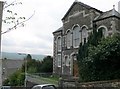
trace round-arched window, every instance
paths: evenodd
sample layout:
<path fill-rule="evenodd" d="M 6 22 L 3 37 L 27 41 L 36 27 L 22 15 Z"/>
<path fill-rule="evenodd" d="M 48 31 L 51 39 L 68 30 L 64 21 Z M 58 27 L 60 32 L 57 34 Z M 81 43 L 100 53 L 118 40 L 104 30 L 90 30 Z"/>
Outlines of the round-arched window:
<path fill-rule="evenodd" d="M 73 29 L 73 46 L 75 47 L 79 47 L 80 41 L 80 27 L 79 26 L 75 26 Z"/>
<path fill-rule="evenodd" d="M 61 37 L 58 37 L 57 40 L 57 50 L 60 51 L 61 51 Z"/>
<path fill-rule="evenodd" d="M 67 42 L 67 48 L 70 48 L 72 39 L 71 38 L 71 33 L 69 29 L 67 32 L 67 38 L 66 36 Z"/>
<path fill-rule="evenodd" d="M 83 26 L 81 30 L 82 32 L 81 33 L 82 37 L 81 42 L 84 43 L 87 41 L 88 36 L 87 27 L 85 26 Z"/>
<path fill-rule="evenodd" d="M 97 31 L 102 33 L 100 34 L 105 37 L 109 36 L 108 35 L 108 32 L 106 27 L 101 27 L 103 26 L 99 27 Z"/>

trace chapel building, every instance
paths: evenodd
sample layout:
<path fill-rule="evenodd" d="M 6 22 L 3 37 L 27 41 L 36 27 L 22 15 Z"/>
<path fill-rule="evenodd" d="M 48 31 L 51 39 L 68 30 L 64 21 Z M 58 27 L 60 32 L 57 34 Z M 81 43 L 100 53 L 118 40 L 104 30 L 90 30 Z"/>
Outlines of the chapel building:
<path fill-rule="evenodd" d="M 88 41 L 88 36 L 93 32 L 94 27 L 97 31 L 102 30 L 104 37 L 110 36 L 115 33 L 120 33 L 120 13 L 117 11 L 116 11 L 114 7 L 111 10 L 104 12 L 90 6 L 76 0 L 75 0 L 67 12 L 62 19 L 63 25 L 62 27 L 61 27 L 57 30 L 53 32 L 54 37 L 53 59 L 53 73 L 62 76 L 72 76 L 77 77 L 78 75 L 78 68 L 76 56 L 78 54 L 78 50 L 80 43 L 85 44 L 83 43 Z"/>

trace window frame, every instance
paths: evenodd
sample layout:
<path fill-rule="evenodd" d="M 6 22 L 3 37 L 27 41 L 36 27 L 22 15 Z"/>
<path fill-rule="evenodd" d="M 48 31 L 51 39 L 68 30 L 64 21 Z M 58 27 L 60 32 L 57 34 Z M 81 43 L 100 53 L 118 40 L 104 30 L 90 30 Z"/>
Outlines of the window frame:
<path fill-rule="evenodd" d="M 84 43 L 88 41 L 88 32 L 87 29 L 89 28 L 86 25 L 84 25 L 81 27 L 81 36 L 83 36 L 81 37 L 81 41 L 80 42 Z M 85 34 L 85 36 L 83 34 Z M 83 32 L 84 32 L 84 33 Z M 86 40 L 86 41 L 85 41 Z"/>
<path fill-rule="evenodd" d="M 71 42 L 72 42 L 71 30 L 69 28 L 66 32 L 66 45 L 68 49 L 72 46 Z"/>
<path fill-rule="evenodd" d="M 81 29 L 79 25 L 77 24 L 78 25 L 74 25 L 73 28 L 73 35 L 72 33 L 73 37 L 72 39 L 73 41 L 73 46 L 74 48 L 78 48 L 80 43 L 80 31 Z M 79 29 L 74 29 L 77 28 Z M 75 30 L 76 30 L 76 31 L 75 32 Z"/>
<path fill-rule="evenodd" d="M 59 53 L 62 49 L 62 40 L 61 36 L 58 36 L 57 39 L 57 50 Z"/>
<path fill-rule="evenodd" d="M 104 28 L 104 32 L 102 31 L 103 36 L 106 38 L 108 36 L 108 30 L 106 26 L 102 25 L 102 26 L 100 26 L 97 28 L 97 33 L 99 29 Z M 102 30 L 103 30 L 103 29 Z"/>
<path fill-rule="evenodd" d="M 57 54 L 57 67 L 61 67 L 61 63 L 62 59 L 61 58 L 61 54 Z"/>

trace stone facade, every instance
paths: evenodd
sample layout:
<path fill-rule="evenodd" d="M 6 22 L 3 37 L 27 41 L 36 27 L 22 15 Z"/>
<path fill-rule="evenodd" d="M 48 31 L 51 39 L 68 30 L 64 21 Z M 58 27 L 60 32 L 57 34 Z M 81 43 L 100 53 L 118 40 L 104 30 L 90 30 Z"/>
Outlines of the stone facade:
<path fill-rule="evenodd" d="M 69 76 L 73 76 L 77 77 L 78 75 L 78 68 L 77 63 L 76 56 L 78 52 L 79 45 L 82 41 L 82 44 L 84 44 L 84 42 L 88 40 L 88 38 L 89 34 L 93 31 L 94 27 L 97 31 L 99 30 L 103 30 L 103 34 L 106 38 L 106 36 L 110 36 L 115 33 L 117 32 L 120 33 L 120 15 L 114 8 L 111 10 L 104 12 L 103 12 L 85 4 L 81 2 L 77 1 L 75 1 L 71 6 L 67 12 L 62 19 L 63 25 L 63 26 L 54 32 L 53 31 L 54 38 L 53 61 L 53 73 L 62 76 L 60 75 Z"/>

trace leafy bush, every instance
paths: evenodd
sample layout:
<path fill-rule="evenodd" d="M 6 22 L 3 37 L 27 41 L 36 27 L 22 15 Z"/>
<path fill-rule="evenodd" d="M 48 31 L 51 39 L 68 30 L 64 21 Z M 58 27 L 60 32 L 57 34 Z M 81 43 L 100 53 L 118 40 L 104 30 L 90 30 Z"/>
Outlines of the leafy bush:
<path fill-rule="evenodd" d="M 113 35 L 115 36 L 104 38 L 102 38 L 98 40 L 97 37 L 93 39 L 97 41 L 90 40 L 92 39 L 90 38 L 87 44 L 86 42 L 84 45 L 80 45 L 78 57 L 79 71 L 80 77 L 80 81 L 92 81 L 107 80 L 116 79 L 120 79 L 120 65 L 119 67 L 120 61 L 120 36 L 118 35 Z M 91 43 L 93 42 L 96 42 L 96 44 Z"/>

